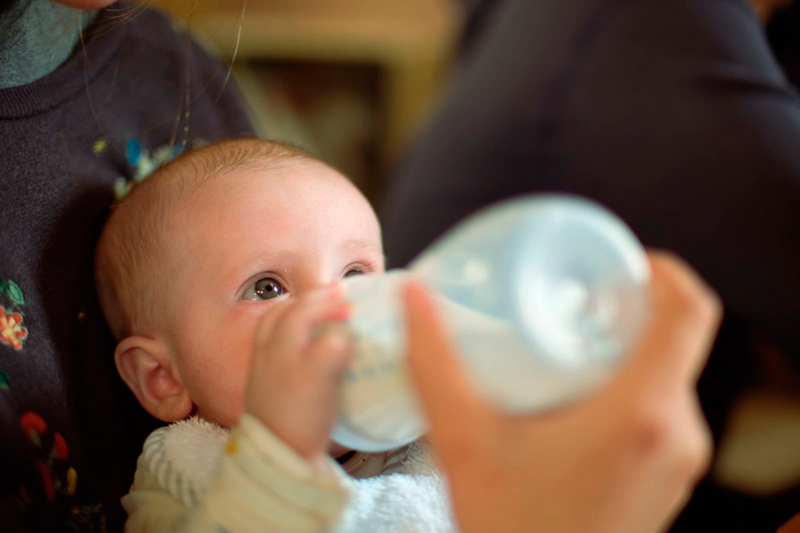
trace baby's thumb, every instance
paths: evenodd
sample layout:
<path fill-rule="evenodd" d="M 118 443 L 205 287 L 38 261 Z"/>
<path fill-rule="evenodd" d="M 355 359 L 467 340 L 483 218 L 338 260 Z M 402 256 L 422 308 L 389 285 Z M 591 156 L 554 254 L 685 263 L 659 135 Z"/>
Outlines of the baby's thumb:
<path fill-rule="evenodd" d="M 423 286 L 411 281 L 404 288 L 403 294 L 405 303 L 406 325 L 409 370 L 422 406 L 430 425 L 430 439 L 441 455 L 446 455 L 449 447 L 464 442 L 470 442 L 472 433 L 485 430 L 488 411 L 480 398 L 474 392 L 465 368 L 461 363 L 448 338 L 443 324 L 437 312 L 435 303 Z"/>

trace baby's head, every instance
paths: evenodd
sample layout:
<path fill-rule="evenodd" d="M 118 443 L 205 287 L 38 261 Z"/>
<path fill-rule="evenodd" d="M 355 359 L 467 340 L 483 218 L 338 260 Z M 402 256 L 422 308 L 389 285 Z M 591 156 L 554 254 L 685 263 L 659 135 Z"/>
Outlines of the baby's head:
<path fill-rule="evenodd" d="M 215 144 L 183 155 L 150 176 L 115 207 L 99 241 L 96 254 L 96 278 L 102 309 L 119 343 L 114 356 L 119 373 L 145 409 L 155 417 L 168 422 L 183 419 L 193 412 L 226 427 L 234 426 L 243 410 L 244 392 L 253 351 L 254 332 L 259 321 L 283 295 L 299 295 L 351 275 L 384 270 L 379 223 L 369 203 L 344 176 L 294 147 L 261 140 L 245 139 Z"/>

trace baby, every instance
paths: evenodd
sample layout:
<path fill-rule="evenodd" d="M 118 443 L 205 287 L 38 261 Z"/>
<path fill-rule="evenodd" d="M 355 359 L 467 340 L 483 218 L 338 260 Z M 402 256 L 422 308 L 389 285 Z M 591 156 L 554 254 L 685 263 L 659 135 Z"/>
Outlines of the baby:
<path fill-rule="evenodd" d="M 366 454 L 345 449 L 328 439 L 335 421 L 338 384 L 352 353 L 350 340 L 343 328 L 319 328 L 323 324 L 346 321 L 349 312 L 339 279 L 384 271 L 379 223 L 369 203 L 345 177 L 297 148 L 263 140 L 243 139 L 216 144 L 185 154 L 154 173 L 115 207 L 98 243 L 96 254 L 97 287 L 104 314 L 118 342 L 114 357 L 119 373 L 144 408 L 156 418 L 173 424 L 150 434 L 139 459 L 133 486 L 122 502 L 129 515 L 127 530 L 378 531 L 387 517 L 404 531 L 443 531 L 452 528 L 440 482 L 421 444 L 382 454 Z"/>

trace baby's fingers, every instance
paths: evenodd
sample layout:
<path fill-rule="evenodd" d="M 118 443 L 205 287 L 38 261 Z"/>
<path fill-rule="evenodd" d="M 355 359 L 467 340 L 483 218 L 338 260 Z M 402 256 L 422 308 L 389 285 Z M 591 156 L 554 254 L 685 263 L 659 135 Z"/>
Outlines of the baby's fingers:
<path fill-rule="evenodd" d="M 307 354 L 307 363 L 310 370 L 317 373 L 329 384 L 336 385 L 339 379 L 344 373 L 353 355 L 354 347 L 350 333 L 346 328 L 336 325 L 329 325 L 321 329 L 317 337 L 313 342 Z"/>
<path fill-rule="evenodd" d="M 347 319 L 349 315 L 349 306 L 341 299 L 343 291 L 340 285 L 335 286 L 317 291 L 303 297 L 288 300 L 278 316 L 274 318 L 270 316 L 276 309 L 269 313 L 265 319 L 263 328 L 259 328 L 256 335 L 256 347 L 269 345 L 271 350 L 303 351 L 311 344 L 314 327 L 324 322 L 340 322 Z"/>

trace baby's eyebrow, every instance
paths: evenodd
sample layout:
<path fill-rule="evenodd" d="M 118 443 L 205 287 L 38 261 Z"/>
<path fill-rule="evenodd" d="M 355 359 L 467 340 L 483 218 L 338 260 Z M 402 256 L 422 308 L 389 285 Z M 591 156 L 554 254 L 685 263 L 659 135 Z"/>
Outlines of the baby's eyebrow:
<path fill-rule="evenodd" d="M 377 253 L 382 254 L 382 250 L 377 246 L 373 243 L 369 241 L 358 239 L 352 239 L 344 242 L 342 246 L 355 247 L 371 250 Z"/>
<path fill-rule="evenodd" d="M 233 285 L 241 282 L 243 279 L 253 275 L 258 270 L 257 266 L 267 263 L 274 263 L 287 260 L 287 256 L 291 256 L 291 254 L 285 251 L 263 252 L 264 251 L 249 256 L 245 261 L 234 264 L 220 276 L 226 285 Z"/>
<path fill-rule="evenodd" d="M 343 242 L 342 246 L 345 248 L 355 248 L 361 251 L 365 251 L 374 253 L 382 257 L 385 263 L 387 259 L 383 252 L 382 248 L 374 243 L 366 240 L 358 239 L 352 239 Z"/>
<path fill-rule="evenodd" d="M 377 246 L 373 243 L 369 241 L 365 241 L 364 239 L 351 239 L 343 242 L 345 246 L 357 246 L 360 248 L 368 248 L 375 251 L 379 251 Z"/>

